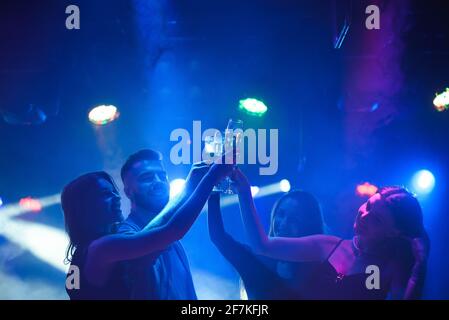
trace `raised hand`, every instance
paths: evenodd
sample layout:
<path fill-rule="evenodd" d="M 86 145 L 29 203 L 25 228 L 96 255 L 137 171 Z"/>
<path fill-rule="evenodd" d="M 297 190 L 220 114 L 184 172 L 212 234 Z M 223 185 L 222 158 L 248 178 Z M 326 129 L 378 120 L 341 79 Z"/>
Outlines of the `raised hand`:
<path fill-rule="evenodd" d="M 226 177 L 231 176 L 232 172 L 234 168 L 233 164 L 224 164 L 214 163 L 211 167 L 209 173 L 213 178 L 216 184 Z"/>
<path fill-rule="evenodd" d="M 235 168 L 232 173 L 230 177 L 233 182 L 233 187 L 238 193 L 246 191 L 250 191 L 250 184 L 248 179 L 247 178 L 239 168 Z"/>
<path fill-rule="evenodd" d="M 204 162 L 198 162 L 193 164 L 191 169 L 186 179 L 186 182 L 188 186 L 194 190 L 202 179 L 210 169 L 211 165 L 210 165 L 203 161 Z"/>
<path fill-rule="evenodd" d="M 234 169 L 234 165 L 233 163 L 229 164 L 226 164 L 226 160 L 228 156 L 232 153 L 229 152 L 222 155 L 220 161 L 217 161 L 212 164 L 210 168 L 209 174 L 213 177 L 215 184 L 217 184 L 226 177 L 230 177 Z"/>

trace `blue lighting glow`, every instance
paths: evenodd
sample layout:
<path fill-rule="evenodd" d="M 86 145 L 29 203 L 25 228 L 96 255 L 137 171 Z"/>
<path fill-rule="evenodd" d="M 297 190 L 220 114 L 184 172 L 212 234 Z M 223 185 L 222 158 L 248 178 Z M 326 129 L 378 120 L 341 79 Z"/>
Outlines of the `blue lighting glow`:
<path fill-rule="evenodd" d="M 187 182 L 183 179 L 176 179 L 170 182 L 170 198 L 173 198 L 182 192 L 185 186 L 185 182 Z"/>
<path fill-rule="evenodd" d="M 291 188 L 290 182 L 286 179 L 282 179 L 284 180 L 280 181 L 279 186 L 281 191 L 284 192 L 289 192 Z"/>
<path fill-rule="evenodd" d="M 421 170 L 417 172 L 416 172 L 412 180 L 413 191 L 419 195 L 429 194 L 434 189 L 435 183 L 435 178 L 433 174 L 433 173 L 428 170 Z"/>

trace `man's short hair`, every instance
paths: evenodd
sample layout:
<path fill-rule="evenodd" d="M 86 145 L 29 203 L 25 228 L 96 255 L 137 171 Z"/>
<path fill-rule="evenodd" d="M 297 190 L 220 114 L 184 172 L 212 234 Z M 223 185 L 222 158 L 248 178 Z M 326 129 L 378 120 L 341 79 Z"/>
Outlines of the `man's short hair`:
<path fill-rule="evenodd" d="M 134 164 L 140 161 L 162 161 L 162 157 L 163 158 L 161 153 L 155 150 L 149 149 L 143 149 L 129 156 L 124 165 L 122 166 L 121 171 L 121 178 L 123 182 L 126 175 L 130 170 Z"/>

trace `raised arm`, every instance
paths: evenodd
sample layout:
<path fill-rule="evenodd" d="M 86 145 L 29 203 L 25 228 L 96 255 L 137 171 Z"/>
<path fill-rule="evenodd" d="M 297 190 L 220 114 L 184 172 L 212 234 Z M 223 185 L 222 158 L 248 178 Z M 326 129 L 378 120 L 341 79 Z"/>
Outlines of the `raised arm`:
<path fill-rule="evenodd" d="M 209 199 L 208 204 L 208 223 L 210 238 L 225 258 L 229 261 L 239 274 L 243 281 L 247 292 L 250 299 L 264 300 L 279 299 L 290 299 L 298 296 L 278 274 L 266 265 L 251 251 L 249 247 L 237 241 L 225 231 L 220 208 L 220 194 L 212 194 Z"/>
<path fill-rule="evenodd" d="M 336 237 L 324 235 L 319 235 L 297 238 L 268 237 L 264 230 L 259 218 L 251 193 L 250 185 L 247 179 L 239 169 L 235 169 L 231 178 L 235 181 L 235 186 L 238 192 L 241 213 L 243 222 L 251 245 L 254 251 L 258 254 L 264 255 L 274 259 L 299 262 L 300 261 L 319 261 L 324 260 L 335 245 L 340 240 Z"/>
<path fill-rule="evenodd" d="M 208 227 L 211 240 L 227 260 L 231 262 L 237 270 L 242 268 L 239 266 L 244 266 L 244 262 L 241 258 L 246 252 L 248 255 L 252 255 L 248 248 L 234 239 L 225 231 L 220 206 L 220 194 L 216 193 L 211 195 L 208 202 Z"/>
<path fill-rule="evenodd" d="M 151 220 L 147 227 L 150 228 L 155 228 L 160 227 L 166 224 L 176 213 L 179 209 L 191 196 L 204 176 L 209 170 L 209 166 L 204 162 L 200 162 L 192 165 L 192 167 L 186 180 L 185 186 L 181 192 L 167 204 L 164 208 L 155 218 Z"/>
<path fill-rule="evenodd" d="M 173 242 L 182 238 L 194 222 L 201 211 L 214 185 L 232 170 L 232 166 L 223 164 L 222 165 L 214 164 L 206 174 L 190 197 L 183 203 L 167 223 L 160 226 L 147 226 L 141 231 L 131 235 L 121 234 L 116 234 L 103 237 L 95 241 L 89 246 L 88 257 L 89 263 L 95 265 L 106 266 L 119 261 L 132 259 L 153 253 L 162 250 Z"/>

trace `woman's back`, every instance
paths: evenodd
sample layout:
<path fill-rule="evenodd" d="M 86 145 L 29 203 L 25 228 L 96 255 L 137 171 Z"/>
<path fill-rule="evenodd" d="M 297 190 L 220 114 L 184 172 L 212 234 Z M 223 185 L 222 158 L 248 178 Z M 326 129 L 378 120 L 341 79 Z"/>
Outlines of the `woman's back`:
<path fill-rule="evenodd" d="M 85 268 L 87 253 L 87 249 L 77 249 L 72 257 L 71 266 L 75 266 L 79 268 L 80 282 L 79 289 L 73 289 L 65 288 L 71 300 L 122 300 L 129 299 L 129 292 L 126 279 L 125 264 L 123 263 L 118 263 L 113 267 L 106 283 L 101 287 L 97 287 L 89 283 L 86 278 Z"/>

